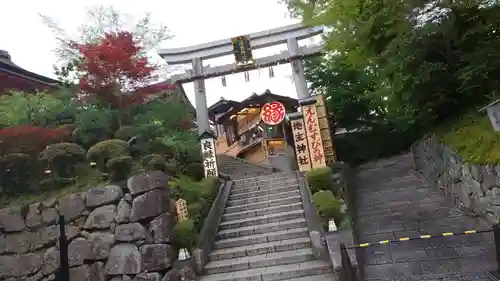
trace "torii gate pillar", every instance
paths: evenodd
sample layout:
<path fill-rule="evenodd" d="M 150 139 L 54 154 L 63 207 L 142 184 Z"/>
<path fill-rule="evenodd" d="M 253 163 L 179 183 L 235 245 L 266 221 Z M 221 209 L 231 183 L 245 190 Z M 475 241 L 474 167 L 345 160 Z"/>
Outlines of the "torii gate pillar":
<path fill-rule="evenodd" d="M 303 65 L 301 60 L 291 60 L 292 72 L 292 76 L 295 87 L 296 88 L 297 96 L 299 100 L 307 98 L 310 96 L 305 75 Z M 298 40 L 295 38 L 288 38 L 287 42 L 288 51 L 292 57 L 300 54 L 300 49 L 298 44 Z"/>
<path fill-rule="evenodd" d="M 208 110 L 204 80 L 207 79 L 260 68 L 273 66 L 278 64 L 292 62 L 292 75 L 299 99 L 307 98 L 309 93 L 301 60 L 306 57 L 318 54 L 322 51 L 324 46 L 320 45 L 309 47 L 299 48 L 298 40 L 309 38 L 322 33 L 324 28 L 322 26 L 312 27 L 305 27 L 300 24 L 296 24 L 287 26 L 250 34 L 248 36 L 252 50 L 269 47 L 286 43 L 288 48 L 287 52 L 262 58 L 257 58 L 253 64 L 245 67 L 237 67 L 236 64 L 231 64 L 213 67 L 203 68 L 203 60 L 215 58 L 233 54 L 234 50 L 231 38 L 183 48 L 165 49 L 159 51 L 159 55 L 170 65 L 183 64 L 192 63 L 193 71 L 173 77 L 173 80 L 178 83 L 194 82 L 196 114 L 199 135 L 201 135 L 209 130 Z"/>
<path fill-rule="evenodd" d="M 204 79 L 197 79 L 193 81 L 194 87 L 195 96 L 195 100 L 196 118 L 198 130 L 198 135 L 201 136 L 205 132 L 209 132 L 210 128 L 208 114 L 208 108 L 207 104 L 205 83 Z M 192 58 L 193 74 L 198 76 L 203 74 L 203 67 L 201 58 Z"/>

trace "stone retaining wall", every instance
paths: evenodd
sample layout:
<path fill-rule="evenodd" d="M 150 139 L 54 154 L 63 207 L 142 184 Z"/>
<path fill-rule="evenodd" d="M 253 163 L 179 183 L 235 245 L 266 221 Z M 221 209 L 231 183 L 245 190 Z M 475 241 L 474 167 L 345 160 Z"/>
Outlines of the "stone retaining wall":
<path fill-rule="evenodd" d="M 498 222 L 500 218 L 500 165 L 479 165 L 467 163 L 456 153 L 452 149 L 441 143 L 436 136 L 429 136 L 413 146 L 412 151 L 416 168 L 429 180 L 435 182 L 444 193 L 452 199 L 456 206 L 470 214 L 484 218 L 490 223 L 494 224 Z"/>
<path fill-rule="evenodd" d="M 64 215 L 67 222 L 66 234 L 69 240 L 69 258 L 71 281 L 102 281 L 106 280 L 163 281 L 178 280 L 174 270 L 169 270 L 176 257 L 176 253 L 171 245 L 171 234 L 174 223 L 173 206 L 169 199 L 168 176 L 160 172 L 151 172 L 147 174 L 139 174 L 129 178 L 126 189 L 115 185 L 93 188 L 86 192 L 68 195 L 58 199 L 51 199 L 23 207 L 13 207 L 0 210 L 0 280 L 12 281 L 23 280 L 28 281 L 53 280 L 55 271 L 59 268 L 59 251 L 57 243 L 59 235 L 59 228 L 57 221 L 59 214 Z"/>

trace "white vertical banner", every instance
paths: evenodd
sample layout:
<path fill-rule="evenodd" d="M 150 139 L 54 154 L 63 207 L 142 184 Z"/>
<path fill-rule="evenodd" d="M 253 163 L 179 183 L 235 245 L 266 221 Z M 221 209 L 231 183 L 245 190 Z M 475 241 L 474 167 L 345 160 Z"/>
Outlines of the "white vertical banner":
<path fill-rule="evenodd" d="M 205 177 L 218 177 L 218 170 L 216 154 L 215 147 L 215 143 L 214 138 L 203 138 L 200 140 L 202 153 L 204 170 L 205 174 Z"/>

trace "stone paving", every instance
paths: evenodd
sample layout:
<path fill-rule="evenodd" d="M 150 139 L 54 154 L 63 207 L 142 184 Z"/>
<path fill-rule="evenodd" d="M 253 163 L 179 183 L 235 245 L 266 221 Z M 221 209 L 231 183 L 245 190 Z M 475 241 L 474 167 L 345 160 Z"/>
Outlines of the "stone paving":
<path fill-rule="evenodd" d="M 476 218 L 469 217 L 453 206 L 449 199 L 435 186 L 426 182 L 413 170 L 411 156 L 407 154 L 369 163 L 359 168 L 355 184 L 357 188 L 357 213 L 356 232 L 361 243 L 429 234 L 440 234 L 446 232 L 462 232 L 469 229 L 491 229 L 487 223 Z M 496 261 L 492 233 L 477 234 L 414 240 L 362 248 L 360 252 L 364 259 L 365 280 L 377 281 L 436 280 L 481 281 L 486 280 L 497 280 L 489 278 L 486 272 L 495 269 Z"/>

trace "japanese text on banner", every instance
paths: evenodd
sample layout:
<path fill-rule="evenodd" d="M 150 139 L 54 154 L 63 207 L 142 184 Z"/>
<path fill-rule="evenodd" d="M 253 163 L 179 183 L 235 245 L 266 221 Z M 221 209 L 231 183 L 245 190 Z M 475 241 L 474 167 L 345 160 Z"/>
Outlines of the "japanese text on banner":
<path fill-rule="evenodd" d="M 212 139 L 202 139 L 201 142 L 202 153 L 204 170 L 205 172 L 205 177 L 210 177 L 214 176 L 217 177 L 218 175 L 217 162 L 215 151 L 214 140 Z"/>
<path fill-rule="evenodd" d="M 312 166 L 313 168 L 317 168 L 326 166 L 326 164 L 323 145 L 317 113 L 315 104 L 303 106 L 304 120 L 305 118 L 307 137 L 310 151 Z"/>
<path fill-rule="evenodd" d="M 301 119 L 293 120 L 291 122 L 293 132 L 295 148 L 296 155 L 298 167 L 299 167 L 299 171 L 307 171 L 311 169 L 310 156 L 309 149 L 307 143 L 305 128 L 304 122 L 302 118 Z"/>

